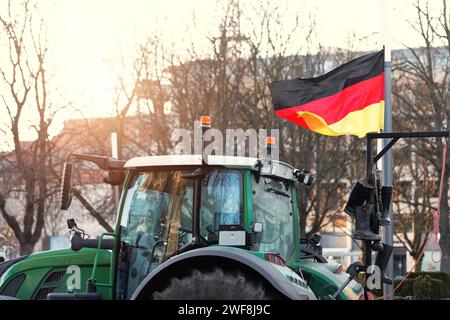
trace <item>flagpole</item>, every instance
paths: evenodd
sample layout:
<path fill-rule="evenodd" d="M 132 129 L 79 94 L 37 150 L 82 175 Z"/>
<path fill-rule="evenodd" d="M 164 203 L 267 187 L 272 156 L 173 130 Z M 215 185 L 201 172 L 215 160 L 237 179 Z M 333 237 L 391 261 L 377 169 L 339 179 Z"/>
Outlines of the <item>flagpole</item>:
<path fill-rule="evenodd" d="M 385 103 L 384 126 L 384 132 L 388 133 L 392 131 L 392 116 L 391 93 L 391 59 L 390 36 L 390 15 L 391 9 L 389 0 L 382 0 L 382 8 L 381 15 L 383 40 L 384 44 L 385 54 Z M 384 182 L 384 185 L 391 186 L 393 182 L 393 164 L 391 151 L 389 150 L 383 157 L 382 166 Z M 393 247 L 393 240 L 394 220 L 392 216 L 392 203 L 389 209 L 389 216 L 391 221 L 390 225 L 385 226 L 384 231 L 384 243 Z M 386 300 L 393 300 L 393 284 L 384 284 L 383 289 L 384 295 Z M 393 253 L 386 268 L 385 275 L 387 278 L 394 279 Z M 389 143 L 388 139 L 381 139 L 383 142 L 383 146 L 385 146 Z"/>

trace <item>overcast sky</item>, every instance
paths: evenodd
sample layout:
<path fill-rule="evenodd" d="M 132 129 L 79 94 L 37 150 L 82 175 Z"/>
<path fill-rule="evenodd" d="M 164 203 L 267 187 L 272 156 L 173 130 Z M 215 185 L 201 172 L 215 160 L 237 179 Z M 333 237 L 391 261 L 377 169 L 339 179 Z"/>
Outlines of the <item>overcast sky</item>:
<path fill-rule="evenodd" d="M 112 114 L 113 90 L 115 85 L 119 61 L 123 57 L 131 57 L 135 45 L 143 40 L 153 31 L 162 31 L 165 41 L 172 43 L 181 51 L 186 41 L 191 41 L 200 49 L 205 46 L 205 35 L 215 29 L 220 18 L 224 1 L 208 0 L 80 0 L 39 0 L 39 6 L 48 23 L 49 54 L 49 67 L 61 98 L 76 102 L 86 116 L 106 116 Z M 286 21 L 293 17 L 289 13 L 298 13 L 301 19 L 306 19 L 310 16 L 314 16 L 317 22 L 318 41 L 324 45 L 345 48 L 351 35 L 355 34 L 356 48 L 360 50 L 377 50 L 381 48 L 381 0 L 286 0 L 277 2 L 287 9 Z M 415 13 L 410 0 L 392 0 L 391 31 L 392 47 L 399 48 L 403 43 L 414 45 L 418 44 L 416 36 L 406 21 L 415 19 Z M 258 5 L 258 0 L 240 0 L 244 6 Z M 293 36 L 300 43 L 304 41 L 303 34 Z M 369 36 L 367 40 L 357 40 Z M 77 116 L 65 114 L 64 117 Z M 191 26 L 195 19 L 195 28 Z"/>

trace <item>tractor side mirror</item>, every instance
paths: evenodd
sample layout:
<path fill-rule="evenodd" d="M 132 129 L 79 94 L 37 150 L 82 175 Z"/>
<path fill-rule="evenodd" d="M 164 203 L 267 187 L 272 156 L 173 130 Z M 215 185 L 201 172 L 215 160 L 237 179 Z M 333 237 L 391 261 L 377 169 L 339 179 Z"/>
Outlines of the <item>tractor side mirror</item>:
<path fill-rule="evenodd" d="M 67 210 L 69 207 L 71 203 L 72 197 L 72 187 L 71 180 L 72 174 L 73 164 L 67 161 L 64 165 L 61 181 L 60 200 L 60 208 L 63 210 Z"/>

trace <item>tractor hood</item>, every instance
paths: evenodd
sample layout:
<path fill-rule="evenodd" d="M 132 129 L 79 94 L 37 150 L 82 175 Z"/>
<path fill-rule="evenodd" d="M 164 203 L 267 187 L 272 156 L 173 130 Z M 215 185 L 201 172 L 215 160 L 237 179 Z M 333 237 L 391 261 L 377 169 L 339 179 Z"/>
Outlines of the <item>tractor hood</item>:
<path fill-rule="evenodd" d="M 0 295 L 7 295 L 28 300 L 46 298 L 45 290 L 52 292 L 65 292 L 66 288 L 66 279 L 70 276 L 69 267 L 78 266 L 80 270 L 82 278 L 80 292 L 84 291 L 85 279 L 90 276 L 92 267 L 97 249 L 83 249 L 77 252 L 67 249 L 45 251 L 31 254 L 27 256 L 11 260 L 1 264 L 0 267 L 2 273 L 0 277 Z M 104 278 L 108 280 L 111 252 L 107 250 L 102 250 L 100 257 L 99 264 L 105 271 Z M 20 283 L 16 284 L 17 279 L 21 279 Z M 10 290 L 12 286 L 15 290 Z M 42 296 L 38 295 L 42 292 Z"/>
<path fill-rule="evenodd" d="M 29 256 L 27 255 L 16 258 L 12 259 L 11 259 L 2 263 L 0 263 L 0 280 L 2 276 L 11 266 L 27 258 Z M 1 281 L 0 284 L 1 286 Z"/>

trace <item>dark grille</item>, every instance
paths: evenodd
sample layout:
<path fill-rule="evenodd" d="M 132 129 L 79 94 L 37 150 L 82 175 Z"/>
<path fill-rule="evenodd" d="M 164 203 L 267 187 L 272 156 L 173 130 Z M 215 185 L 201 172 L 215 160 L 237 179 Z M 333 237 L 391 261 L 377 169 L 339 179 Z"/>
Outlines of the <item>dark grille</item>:
<path fill-rule="evenodd" d="M 39 290 L 34 298 L 34 300 L 46 300 L 49 293 L 53 293 L 55 291 L 56 287 L 46 287 L 48 288 L 43 288 L 39 289 Z"/>
<path fill-rule="evenodd" d="M 55 271 L 57 272 L 52 272 L 46 279 L 44 283 L 47 284 L 59 284 L 61 281 L 65 273 L 65 271 Z"/>
<path fill-rule="evenodd" d="M 22 274 L 13 279 L 6 287 L 1 294 L 7 296 L 16 297 L 17 294 L 23 283 L 26 278 L 26 274 Z"/>

